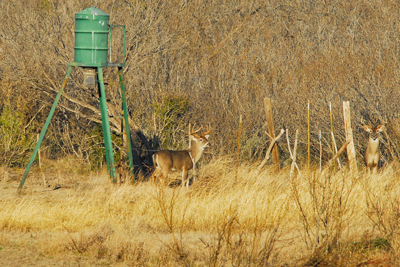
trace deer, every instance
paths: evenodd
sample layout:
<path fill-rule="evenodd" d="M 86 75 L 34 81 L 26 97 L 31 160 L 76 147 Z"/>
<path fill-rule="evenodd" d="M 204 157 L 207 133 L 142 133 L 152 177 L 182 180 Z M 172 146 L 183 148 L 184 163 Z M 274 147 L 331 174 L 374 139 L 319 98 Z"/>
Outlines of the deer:
<path fill-rule="evenodd" d="M 211 146 L 210 142 L 208 140 L 209 134 L 212 130 L 209 129 L 206 133 L 196 134 L 200 129 L 190 133 L 190 141 L 192 141 L 191 147 L 186 150 L 177 151 L 171 150 L 162 150 L 155 153 L 152 158 L 155 168 L 153 175 L 154 182 L 156 182 L 157 177 L 161 174 L 160 178 L 163 177 L 163 185 L 167 179 L 168 175 L 171 170 L 175 170 L 182 171 L 182 187 L 184 188 L 185 183 L 189 170 L 193 169 L 193 176 L 196 176 L 195 169 L 195 165 L 200 159 L 204 151 L 204 149 Z M 187 180 L 186 187 L 188 188 L 189 184 L 189 180 Z"/>
<path fill-rule="evenodd" d="M 364 131 L 366 131 L 369 135 L 368 143 L 364 156 L 366 167 L 367 173 L 371 173 L 376 174 L 378 168 L 378 164 L 380 160 L 380 151 L 379 147 L 380 139 L 379 141 L 380 133 L 385 131 L 386 128 L 384 124 L 373 127 L 369 125 L 365 125 L 363 119 L 361 118 L 362 127 Z"/>

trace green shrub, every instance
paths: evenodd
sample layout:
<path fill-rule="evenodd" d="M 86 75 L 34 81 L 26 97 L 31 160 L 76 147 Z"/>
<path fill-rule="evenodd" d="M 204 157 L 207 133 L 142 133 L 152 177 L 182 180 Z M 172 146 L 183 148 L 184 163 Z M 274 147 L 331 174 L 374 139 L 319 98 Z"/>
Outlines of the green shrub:
<path fill-rule="evenodd" d="M 86 134 L 84 139 L 89 141 L 83 146 L 81 148 L 89 162 L 91 170 L 97 170 L 103 166 L 103 164 L 106 164 L 105 152 L 103 131 L 101 125 L 96 125 Z M 112 132 L 111 136 L 113 147 L 114 163 L 117 164 L 120 160 L 120 154 L 118 151 L 117 147 L 122 147 L 123 145 L 122 139 L 122 135 L 118 135 Z M 123 155 L 123 161 L 127 161 L 126 157 Z"/>
<path fill-rule="evenodd" d="M 161 103 L 153 104 L 154 112 L 158 122 L 158 136 L 160 139 L 162 147 L 167 148 L 181 148 L 183 142 L 177 142 L 177 137 L 186 126 L 187 121 L 185 118 L 190 106 L 189 98 L 183 97 L 167 96 L 162 99 Z"/>
<path fill-rule="evenodd" d="M 31 155 L 30 151 L 32 150 L 35 144 L 35 136 L 32 127 L 27 127 L 29 126 L 24 115 L 20 112 L 12 109 L 8 106 L 4 106 L 0 113 L 0 156 L 1 164 L 10 167 L 21 166 L 26 165 Z"/>

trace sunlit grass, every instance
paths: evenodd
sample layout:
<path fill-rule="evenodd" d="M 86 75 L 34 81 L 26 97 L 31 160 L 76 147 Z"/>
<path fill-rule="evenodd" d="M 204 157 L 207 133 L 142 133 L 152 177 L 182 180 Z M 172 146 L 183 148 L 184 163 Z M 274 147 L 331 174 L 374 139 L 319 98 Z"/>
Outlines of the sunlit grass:
<path fill-rule="evenodd" d="M 350 255 L 349 250 L 362 246 L 353 244 L 374 244 L 375 238 L 380 238 L 389 244 L 383 248 L 378 246 L 364 252 L 370 257 L 397 252 L 399 246 L 397 221 L 400 216 L 396 209 L 399 195 L 398 172 L 395 165 L 391 165 L 376 176 L 368 177 L 362 172 L 357 176 L 349 174 L 346 170 L 321 177 L 318 171 L 305 171 L 291 181 L 288 169 L 275 174 L 267 166 L 261 174 L 256 174 L 256 165 L 241 165 L 238 172 L 230 167 L 230 159 L 221 159 L 203 167 L 201 176 L 186 190 L 180 186 L 163 188 L 150 182 L 139 183 L 135 185 L 125 184 L 121 186 L 108 183 L 108 177 L 102 174 L 88 177 L 86 182 L 76 187 L 67 186 L 57 190 L 42 191 L 33 178 L 28 184 L 24 194 L 1 197 L 0 218 L 0 228 L 5 241 L 10 240 L 9 233 L 35 233 L 46 240 L 39 246 L 45 253 L 57 255 L 70 252 L 84 253 L 98 259 L 106 259 L 111 262 L 118 260 L 128 262 L 134 258 L 150 265 L 160 263 L 167 265 L 183 264 L 218 265 L 225 261 L 233 264 L 247 261 L 251 265 L 269 262 L 296 265 L 312 260 L 332 263 L 335 254 L 344 259 Z"/>

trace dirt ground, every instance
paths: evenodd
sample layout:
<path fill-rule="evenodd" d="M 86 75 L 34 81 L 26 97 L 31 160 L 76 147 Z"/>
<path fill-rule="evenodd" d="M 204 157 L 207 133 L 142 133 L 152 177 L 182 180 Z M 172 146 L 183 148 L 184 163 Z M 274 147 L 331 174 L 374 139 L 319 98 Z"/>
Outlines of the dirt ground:
<path fill-rule="evenodd" d="M 0 266 L 16 266 L 14 267 L 26 266 L 93 266 L 98 264 L 89 261 L 80 255 L 65 255 L 49 256 L 44 254 L 40 249 L 42 242 L 41 237 L 42 233 L 31 233 L 11 232 L 4 229 L 0 229 Z M 19 184 L 15 182 L 9 183 L 5 190 L 3 185 L 0 190 L 0 203 L 5 202 L 5 198 L 9 198 L 16 197 L 16 190 Z"/>
<path fill-rule="evenodd" d="M 93 266 L 93 265 L 79 258 L 80 257 L 70 256 L 54 257 L 44 256 L 43 254 L 36 250 L 34 246 L 30 247 L 20 247 L 17 245 L 8 245 L 1 245 L 0 250 L 0 266 L 38 266 L 36 267 L 43 266 Z"/>

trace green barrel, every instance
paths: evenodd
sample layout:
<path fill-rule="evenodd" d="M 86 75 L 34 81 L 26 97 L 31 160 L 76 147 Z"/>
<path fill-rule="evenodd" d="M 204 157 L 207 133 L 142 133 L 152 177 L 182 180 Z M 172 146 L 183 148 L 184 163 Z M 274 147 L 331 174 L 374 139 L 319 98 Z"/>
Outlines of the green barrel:
<path fill-rule="evenodd" d="M 74 51 L 75 49 L 74 61 L 80 66 L 87 66 L 92 67 L 107 66 L 108 43 L 109 23 L 109 15 L 101 10 L 94 7 L 90 7 L 76 14 L 75 15 L 75 44 Z"/>

